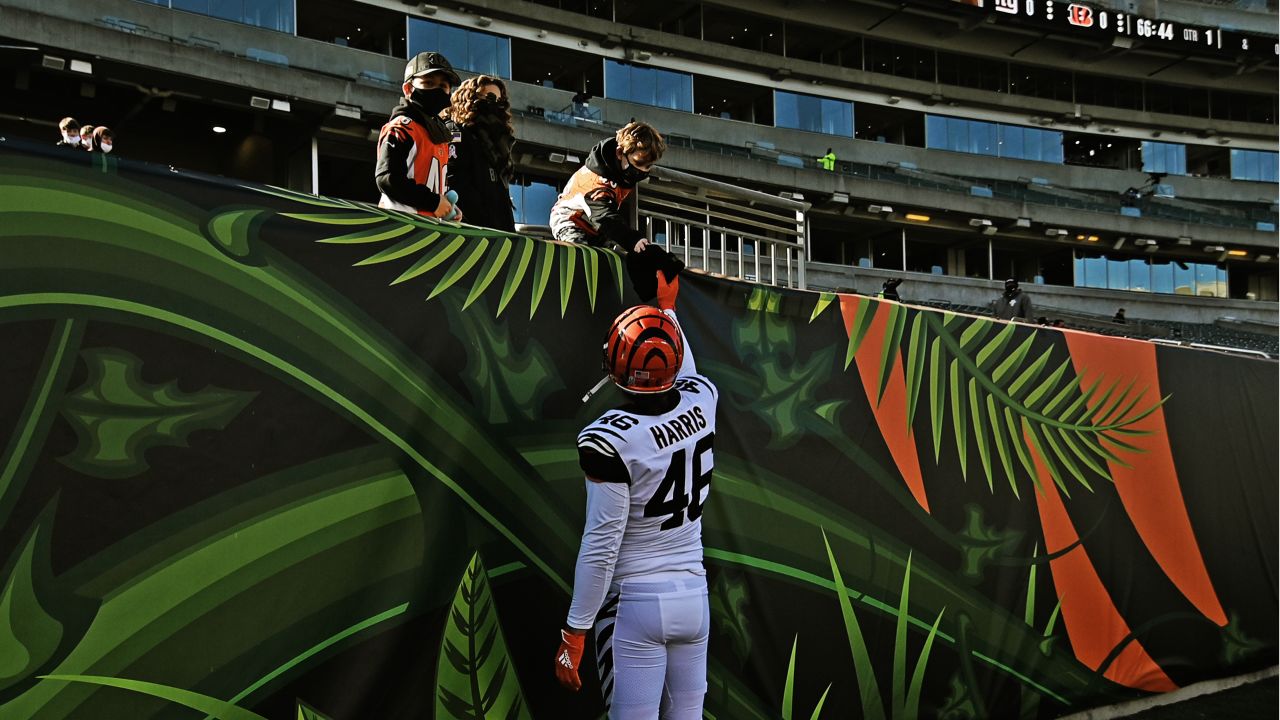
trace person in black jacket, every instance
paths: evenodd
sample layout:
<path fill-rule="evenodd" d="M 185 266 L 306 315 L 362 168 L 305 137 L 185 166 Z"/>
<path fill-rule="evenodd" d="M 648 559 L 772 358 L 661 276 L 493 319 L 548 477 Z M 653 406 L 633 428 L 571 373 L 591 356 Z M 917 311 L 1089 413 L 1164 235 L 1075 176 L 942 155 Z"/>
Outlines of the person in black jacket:
<path fill-rule="evenodd" d="M 557 240 L 638 253 L 642 252 L 649 242 L 644 233 L 630 226 L 622 207 L 637 185 L 647 179 L 651 170 L 665 152 L 666 144 L 660 133 L 647 123 L 633 121 L 616 132 L 614 137 L 602 141 L 592 148 L 584 165 L 572 176 L 550 211 L 550 219 L 553 235 Z"/>
<path fill-rule="evenodd" d="M 515 230 L 510 184 L 514 176 L 512 153 L 514 137 L 510 107 L 505 84 L 500 78 L 480 74 L 463 82 L 453 94 L 448 114 L 453 139 L 449 157 L 447 187 L 457 193 L 457 204 L 470 224 L 511 232 Z"/>

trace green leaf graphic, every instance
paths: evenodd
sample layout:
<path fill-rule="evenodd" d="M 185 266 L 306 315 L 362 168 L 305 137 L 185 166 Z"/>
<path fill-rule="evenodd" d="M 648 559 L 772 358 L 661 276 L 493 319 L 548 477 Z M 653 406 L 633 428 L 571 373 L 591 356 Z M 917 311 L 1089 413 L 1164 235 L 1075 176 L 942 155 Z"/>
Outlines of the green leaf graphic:
<path fill-rule="evenodd" d="M 154 683 L 129 679 L 86 675 L 46 675 L 42 679 L 53 681 L 78 682 L 122 689 L 158 698 L 202 712 L 216 720 L 267 720 L 261 716 L 227 702 L 186 690 Z"/>
<path fill-rule="evenodd" d="M 299 700 L 297 703 L 297 711 L 296 720 L 332 720 L 328 716 L 323 714 Z"/>
<path fill-rule="evenodd" d="M 63 626 L 41 602 L 36 580 L 37 544 L 43 525 L 37 525 L 28 536 L 0 589 L 0 690 L 23 680 L 52 657 L 63 635 Z"/>
<path fill-rule="evenodd" d="M 749 603 L 748 588 L 741 575 L 725 571 L 718 576 L 710 591 L 709 603 L 713 626 L 717 632 L 728 637 L 733 653 L 740 665 L 745 663 L 751 652 L 752 641 L 749 629 L 749 620 L 747 609 Z"/>
<path fill-rule="evenodd" d="M 455 298 L 444 302 L 451 327 L 457 328 L 462 336 L 474 339 L 468 346 L 468 363 L 462 375 L 481 416 L 491 423 L 502 424 L 518 420 L 532 420 L 541 416 L 543 404 L 549 395 L 565 387 L 552 357 L 535 337 L 528 337 L 523 348 L 517 348 L 506 324 L 497 323 L 485 313 L 464 312 Z"/>
<path fill-rule="evenodd" d="M 510 720 L 531 718 L 511 663 L 499 624 L 487 574 L 477 552 L 464 573 L 448 615 L 441 643 L 437 668 L 435 715 L 437 719 L 477 720 L 490 717 Z"/>
<path fill-rule="evenodd" d="M 981 506 L 976 504 L 966 504 L 964 508 L 966 516 L 965 527 L 956 535 L 962 539 L 960 574 L 967 578 L 978 581 L 982 580 L 984 566 L 995 559 L 1012 555 L 1024 534 L 1011 530 L 1000 531 L 986 524 Z"/>
<path fill-rule="evenodd" d="M 144 455 L 149 448 L 164 445 L 184 447 L 188 435 L 197 430 L 222 429 L 256 396 L 255 392 L 228 390 L 210 386 L 194 393 L 183 393 L 174 381 L 164 385 L 150 385 L 141 379 L 142 361 L 126 351 L 116 348 L 90 348 L 81 352 L 89 371 L 84 385 L 65 396 L 62 414 L 75 430 L 79 441 L 73 452 L 59 459 L 63 463 L 84 474 L 106 479 L 133 477 L 149 468 Z"/>

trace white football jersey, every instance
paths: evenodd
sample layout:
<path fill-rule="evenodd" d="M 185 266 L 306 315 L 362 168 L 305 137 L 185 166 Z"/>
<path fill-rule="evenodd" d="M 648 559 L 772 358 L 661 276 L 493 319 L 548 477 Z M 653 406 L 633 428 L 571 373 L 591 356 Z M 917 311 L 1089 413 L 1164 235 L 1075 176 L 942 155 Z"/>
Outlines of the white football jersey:
<path fill-rule="evenodd" d="M 581 465 L 590 479 L 600 482 L 621 483 L 629 485 L 630 507 L 618 553 L 612 581 L 656 573 L 683 570 L 702 573 L 701 515 L 709 495 L 714 459 L 714 444 L 718 390 L 710 380 L 696 372 L 679 376 L 675 385 L 681 396 L 676 407 L 659 415 L 643 415 L 625 406 L 606 413 L 581 431 L 577 441 Z"/>

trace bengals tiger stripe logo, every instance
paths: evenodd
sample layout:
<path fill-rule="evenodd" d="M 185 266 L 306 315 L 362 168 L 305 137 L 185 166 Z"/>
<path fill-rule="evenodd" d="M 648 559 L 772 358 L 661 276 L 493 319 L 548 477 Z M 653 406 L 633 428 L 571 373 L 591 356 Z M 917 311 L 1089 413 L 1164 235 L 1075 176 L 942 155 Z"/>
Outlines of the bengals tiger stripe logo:
<path fill-rule="evenodd" d="M 680 329 L 672 319 L 660 310 L 647 306 L 635 306 L 621 313 L 610 328 L 604 348 L 603 369 L 620 388 L 637 393 L 656 393 L 666 391 L 673 386 L 682 364 L 684 353 Z"/>

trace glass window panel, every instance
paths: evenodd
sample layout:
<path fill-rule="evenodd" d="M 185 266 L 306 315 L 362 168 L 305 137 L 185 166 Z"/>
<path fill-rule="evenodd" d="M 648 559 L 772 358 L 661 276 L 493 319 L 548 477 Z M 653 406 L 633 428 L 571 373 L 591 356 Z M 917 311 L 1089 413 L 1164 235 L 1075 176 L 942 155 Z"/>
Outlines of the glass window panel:
<path fill-rule="evenodd" d="M 1107 275 L 1108 263 L 1105 257 L 1097 255 L 1092 255 L 1084 258 L 1084 275 L 1083 286 L 1093 288 L 1107 288 Z"/>
<path fill-rule="evenodd" d="M 947 129 L 946 118 L 934 115 L 926 115 L 926 147 L 931 148 L 946 148 Z"/>
<path fill-rule="evenodd" d="M 209 14 L 214 17 L 239 22 L 244 22 L 244 0 L 210 0 L 209 5 Z"/>
<path fill-rule="evenodd" d="M 969 121 L 969 151 L 976 154 L 996 155 L 996 126 L 991 123 L 976 121 Z"/>
<path fill-rule="evenodd" d="M 1196 288 L 1194 264 L 1180 261 L 1173 262 L 1174 284 L 1174 294 L 1195 295 Z"/>
<path fill-rule="evenodd" d="M 1151 290 L 1156 293 L 1163 293 L 1170 294 L 1174 292 L 1174 264 L 1166 261 L 1154 261 L 1151 266 Z"/>
<path fill-rule="evenodd" d="M 963 152 L 967 152 L 969 144 L 969 124 L 967 120 L 955 118 L 947 118 L 947 138 L 946 148 L 952 150 Z"/>
<path fill-rule="evenodd" d="M 1024 148 L 1023 144 L 1024 128 L 1020 126 L 1000 125 L 1000 140 L 999 155 L 1003 157 L 1016 158 L 1020 158 L 1024 157 Z"/>
<path fill-rule="evenodd" d="M 206 15 L 210 14 L 210 0 L 173 0 L 171 7 L 174 9 L 183 10 Z"/>
<path fill-rule="evenodd" d="M 799 122 L 798 105 L 798 96 L 780 91 L 775 91 L 775 125 L 779 127 L 796 128 Z"/>
<path fill-rule="evenodd" d="M 657 74 L 651 70 L 632 66 L 629 69 L 631 76 L 632 97 L 627 98 L 633 102 L 651 105 L 655 105 L 657 97 Z"/>
<path fill-rule="evenodd" d="M 630 79 L 629 67 L 620 63 L 610 60 L 605 60 L 605 88 L 606 96 L 610 98 L 625 99 L 632 96 Z"/>
<path fill-rule="evenodd" d="M 407 57 L 411 58 L 418 53 L 439 47 L 439 34 L 440 26 L 433 23 L 411 18 L 408 25 Z"/>
<path fill-rule="evenodd" d="M 1044 132 L 1040 130 L 1031 128 L 1024 128 L 1024 143 L 1022 159 L 1038 161 L 1042 160 L 1043 148 L 1043 138 Z"/>
<path fill-rule="evenodd" d="M 413 53 L 432 50 L 443 53 L 454 67 L 469 70 L 469 57 L 467 37 L 467 32 L 450 26 L 442 25 L 439 31 L 437 48 L 422 48 Z"/>
<path fill-rule="evenodd" d="M 1128 263 L 1123 260 L 1107 258 L 1107 287 L 1111 289 L 1128 289 L 1129 285 L 1129 271 Z"/>
<path fill-rule="evenodd" d="M 1150 267 L 1145 258 L 1133 258 L 1128 261 L 1129 273 L 1129 289 L 1135 291 L 1151 292 L 1151 276 Z"/>
<path fill-rule="evenodd" d="M 244 0 L 243 16 L 246 23 L 261 27 L 289 33 L 294 32 L 293 12 L 294 8 L 292 0 Z"/>
<path fill-rule="evenodd" d="M 1218 297 L 1225 298 L 1229 297 L 1227 269 L 1222 265 L 1217 266 L 1217 285 Z"/>
<path fill-rule="evenodd" d="M 1042 131 L 1044 138 L 1042 157 L 1044 161 L 1060 164 L 1064 163 L 1063 133 L 1059 131 Z"/>
<path fill-rule="evenodd" d="M 1217 279 L 1217 269 L 1214 264 L 1200 263 L 1194 264 L 1197 295 L 1201 296 L 1214 297 L 1218 296 Z"/>

